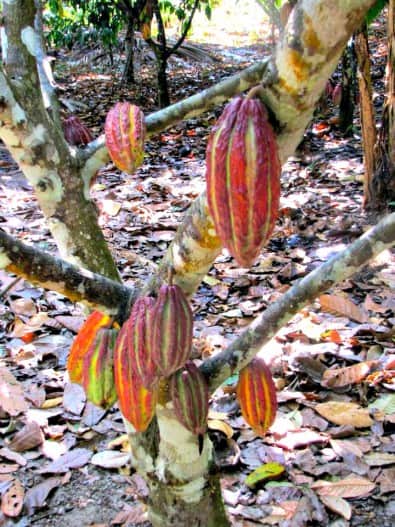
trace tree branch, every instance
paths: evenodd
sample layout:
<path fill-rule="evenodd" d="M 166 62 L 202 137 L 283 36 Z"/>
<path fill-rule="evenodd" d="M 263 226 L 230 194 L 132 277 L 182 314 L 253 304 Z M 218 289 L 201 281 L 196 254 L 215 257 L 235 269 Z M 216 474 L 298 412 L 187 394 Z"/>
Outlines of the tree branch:
<path fill-rule="evenodd" d="M 112 315 L 119 314 L 121 318 L 124 313 L 128 313 L 129 307 L 137 296 L 137 291 L 133 290 L 103 276 L 79 268 L 34 247 L 27 245 L 6 233 L 0 229 L 0 267 L 7 271 L 25 279 L 34 284 L 49 290 L 55 291 L 67 297 L 74 302 L 82 302 Z"/>
<path fill-rule="evenodd" d="M 258 352 L 276 333 L 282 327 L 299 311 L 319 295 L 335 284 L 346 279 L 356 273 L 358 269 L 381 252 L 395 244 L 395 212 L 383 219 L 346 249 L 321 265 L 295 284 L 278 300 L 269 306 L 261 315 L 257 317 L 249 327 L 223 351 L 204 362 L 201 369 L 209 380 L 211 392 L 220 386 L 227 378 L 248 364 Z"/>
<path fill-rule="evenodd" d="M 166 56 L 169 57 L 181 46 L 184 41 L 191 26 L 192 22 L 194 16 L 199 3 L 199 0 L 195 0 L 195 2 L 193 6 L 188 20 L 184 27 L 184 28 L 177 42 L 166 52 Z"/>
<path fill-rule="evenodd" d="M 218 105 L 224 102 L 234 95 L 243 91 L 259 83 L 267 70 L 268 64 L 268 58 L 244 70 L 237 74 L 225 79 L 211 87 L 149 115 L 145 119 L 148 137 L 161 131 L 181 121 L 201 114 L 213 107 Z M 86 160 L 95 155 L 98 150 L 105 149 L 105 138 L 103 133 L 102 135 L 90 143 L 82 150 L 79 153 L 81 160 Z"/>

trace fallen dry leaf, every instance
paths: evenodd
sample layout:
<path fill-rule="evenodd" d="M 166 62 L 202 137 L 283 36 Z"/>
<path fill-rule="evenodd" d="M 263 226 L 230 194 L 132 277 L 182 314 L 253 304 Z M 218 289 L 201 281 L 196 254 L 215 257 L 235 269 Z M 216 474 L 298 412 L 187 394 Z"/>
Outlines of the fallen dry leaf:
<path fill-rule="evenodd" d="M 0 407 L 7 413 L 12 416 L 15 416 L 27 410 L 28 408 L 28 404 L 24 397 L 22 386 L 11 373 L 6 368 L 0 367 Z"/>
<path fill-rule="evenodd" d="M 24 500 L 24 489 L 21 483 L 18 479 L 14 479 L 11 485 L 6 492 L 2 495 L 1 504 L 1 509 L 3 513 L 7 516 L 13 517 L 17 517 L 20 513 L 22 509 Z"/>
<path fill-rule="evenodd" d="M 334 313 L 341 316 L 345 316 L 357 322 L 362 323 L 368 322 L 369 318 L 367 313 L 362 309 L 360 308 L 349 299 L 340 295 L 336 295 L 324 294 L 319 297 L 319 301 L 322 309 L 327 312 Z"/>
<path fill-rule="evenodd" d="M 40 445 L 41 445 L 44 439 L 40 426 L 34 421 L 29 421 L 20 431 L 15 434 L 12 440 L 9 445 L 9 448 L 17 452 L 23 452 L 35 448 Z"/>
<path fill-rule="evenodd" d="M 351 519 L 352 512 L 352 508 L 350 504 L 345 500 L 341 497 L 337 496 L 321 495 L 320 498 L 323 504 L 329 509 L 347 520 Z"/>
<path fill-rule="evenodd" d="M 332 423 L 339 425 L 351 425 L 357 428 L 362 428 L 371 426 L 373 422 L 369 414 L 369 410 L 366 408 L 362 408 L 355 403 L 349 402 L 341 402 L 329 401 L 329 402 L 317 404 L 314 408 L 319 414 Z"/>
<path fill-rule="evenodd" d="M 130 454 L 112 450 L 108 450 L 97 453 L 93 456 L 90 461 L 93 465 L 99 466 L 103 468 L 109 469 L 120 468 L 128 464 L 130 460 Z"/>
<path fill-rule="evenodd" d="M 73 468 L 80 468 L 85 465 L 89 462 L 93 454 L 91 450 L 81 448 L 77 448 L 62 455 L 58 459 L 39 470 L 39 473 L 43 474 L 46 473 L 64 473 Z"/>
<path fill-rule="evenodd" d="M 62 483 L 62 478 L 58 477 L 51 477 L 44 480 L 44 481 L 33 487 L 26 492 L 25 501 L 25 507 L 27 515 L 31 515 L 34 514 L 36 508 L 44 506 L 46 500 L 51 490 L 61 485 Z"/>
<path fill-rule="evenodd" d="M 351 366 L 342 368 L 328 369 L 324 371 L 321 381 L 321 385 L 328 387 L 341 387 L 346 386 L 349 384 L 357 384 L 364 380 L 378 365 L 378 361 L 365 361 Z"/>
<path fill-rule="evenodd" d="M 373 483 L 369 480 L 364 478 L 351 476 L 351 477 L 333 482 L 323 480 L 319 480 L 311 484 L 311 488 L 317 492 L 320 496 L 335 496 L 345 498 L 353 498 L 362 497 L 368 495 L 371 491 L 375 489 L 375 483 Z"/>

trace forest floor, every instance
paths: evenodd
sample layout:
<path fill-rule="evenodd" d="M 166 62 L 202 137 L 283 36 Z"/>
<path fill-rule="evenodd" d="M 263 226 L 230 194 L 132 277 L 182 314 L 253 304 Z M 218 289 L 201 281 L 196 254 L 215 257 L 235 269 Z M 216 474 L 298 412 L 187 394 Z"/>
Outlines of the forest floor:
<path fill-rule="evenodd" d="M 223 495 L 233 526 L 278 525 L 282 527 L 325 526 L 338 527 L 349 526 L 391 527 L 395 522 L 395 370 L 394 315 L 395 264 L 392 251 L 386 251 L 357 274 L 328 292 L 292 319 L 260 353 L 271 365 L 278 390 L 279 413 L 266 438 L 258 438 L 243 422 L 235 399 L 233 379 L 212 398 L 209 428 L 222 478 Z M 100 527 L 148 525 L 138 498 L 146 496 L 144 481 L 128 467 L 127 442 L 119 410 L 102 411 L 86 402 L 80 387 L 66 383 L 65 366 L 70 345 L 85 317 L 79 307 L 57 294 L 39 289 L 0 272 L 0 383 L 0 488 L 2 493 L 0 526 L 62 527 L 75 525 Z M 194 347 L 196 356 L 207 357 L 229 344 L 253 319 L 301 277 L 355 240 L 371 226 L 362 209 L 363 165 L 358 114 L 350 137 L 343 137 L 336 126 L 338 109 L 329 100 L 322 105 L 298 150 L 283 168 L 281 210 L 273 237 L 252 269 L 240 269 L 224 250 L 192 300 L 195 319 Z M 134 175 L 121 174 L 111 163 L 100 171 L 91 193 L 100 211 L 100 222 L 126 284 L 145 280 L 163 256 L 186 209 L 204 187 L 204 158 L 208 132 L 222 109 L 218 108 L 160 133 L 148 142 L 145 162 Z M 176 101 L 209 86 L 270 53 L 270 30 L 256 15 L 252 24 L 242 17 L 234 18 L 231 34 L 224 32 L 230 26 L 219 17 L 194 33 L 195 41 L 216 59 L 197 62 L 175 57 L 169 66 L 172 100 Z M 80 52 L 58 54 L 55 71 L 63 100 L 80 102 L 78 115 L 98 136 L 102 131 L 106 112 L 116 101 L 125 99 L 142 106 L 146 113 L 155 110 L 154 64 L 143 54 L 135 86 L 121 87 L 117 81 L 119 61 L 112 67 L 102 59 L 78 60 Z M 30 188 L 4 148 L 0 144 L 0 225 L 9 233 L 51 253 L 57 251 Z M 381 108 L 384 92 L 385 26 L 377 24 L 372 41 L 376 109 Z M 275 476 L 262 469 L 252 484 L 246 477 L 267 462 L 277 462 L 281 467 Z M 334 82 L 339 82 L 339 72 L 334 72 Z"/>

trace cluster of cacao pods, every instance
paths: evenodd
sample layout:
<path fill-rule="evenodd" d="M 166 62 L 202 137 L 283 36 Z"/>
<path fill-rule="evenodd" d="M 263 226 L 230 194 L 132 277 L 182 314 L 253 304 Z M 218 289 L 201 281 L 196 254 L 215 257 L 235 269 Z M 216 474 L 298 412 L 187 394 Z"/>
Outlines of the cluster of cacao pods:
<path fill-rule="evenodd" d="M 129 317 L 122 326 L 117 339 L 114 358 L 115 364 L 115 382 L 118 395 L 119 406 L 124 416 L 134 427 L 138 431 L 144 431 L 153 417 L 159 389 L 159 382 L 161 378 L 167 378 L 184 366 L 190 355 L 192 342 L 193 317 L 189 302 L 179 285 L 166 284 L 161 286 L 156 300 L 151 297 L 141 297 L 135 302 Z"/>
<path fill-rule="evenodd" d="M 209 136 L 206 154 L 206 177 L 208 206 L 217 233 L 223 244 L 241 266 L 250 267 L 256 259 L 262 247 L 268 240 L 274 228 L 279 208 L 281 167 L 275 133 L 268 119 L 268 112 L 259 98 L 238 96 L 228 103 Z"/>
<path fill-rule="evenodd" d="M 160 378 L 170 378 L 171 393 L 176 415 L 186 428 L 196 434 L 203 434 L 207 422 L 208 402 L 208 390 L 203 376 L 193 363 L 188 363 L 192 347 L 193 315 L 188 301 L 181 288 L 177 284 L 161 285 L 157 298 L 147 296 L 138 298 L 134 304 L 129 317 L 119 331 L 112 328 L 112 321 L 110 317 L 97 311 L 93 312 L 82 327 L 74 341 L 69 357 L 67 366 L 71 381 L 82 385 L 89 400 L 95 404 L 107 409 L 118 399 L 120 409 L 125 418 L 140 432 L 147 428 L 154 415 L 158 396 Z"/>
<path fill-rule="evenodd" d="M 140 108 L 127 102 L 119 102 L 107 113 L 105 124 L 105 139 L 107 148 L 111 159 L 117 168 L 125 172 L 132 173 L 142 164 L 144 157 L 144 144 L 146 131 L 144 115 Z"/>
<path fill-rule="evenodd" d="M 244 419 L 251 427 L 257 435 L 264 436 L 274 421 L 277 410 L 277 402 L 275 385 L 269 368 L 261 357 L 255 357 L 247 366 L 240 371 L 237 389 L 237 396 Z"/>

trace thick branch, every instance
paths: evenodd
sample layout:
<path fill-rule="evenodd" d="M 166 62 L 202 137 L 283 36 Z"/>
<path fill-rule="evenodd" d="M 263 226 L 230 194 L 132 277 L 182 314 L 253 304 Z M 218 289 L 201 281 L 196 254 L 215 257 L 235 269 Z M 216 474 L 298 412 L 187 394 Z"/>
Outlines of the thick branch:
<path fill-rule="evenodd" d="M 8 272 L 12 273 L 46 289 L 58 292 L 75 302 L 84 302 L 84 303 L 111 314 L 128 313 L 128 307 L 136 296 L 136 292 L 112 280 L 79 268 L 34 247 L 29 246 L 0 230 L 0 268 L 4 268 Z"/>
<path fill-rule="evenodd" d="M 264 60 L 220 82 L 209 88 L 147 116 L 145 121 L 146 123 L 148 135 L 152 135 L 161 131 L 181 121 L 201 114 L 213 107 L 218 105 L 224 102 L 234 95 L 243 91 L 259 83 L 267 69 L 268 64 L 268 60 Z M 81 159 L 86 159 L 92 156 L 100 149 L 105 149 L 105 139 L 103 134 L 88 145 L 80 153 Z"/>
<path fill-rule="evenodd" d="M 267 308 L 228 348 L 205 362 L 201 367 L 206 376 L 210 379 L 210 387 L 213 391 L 232 374 L 247 365 L 263 346 L 299 311 L 312 300 L 335 284 L 346 279 L 356 273 L 358 269 L 381 252 L 395 244 L 395 212 L 385 218 L 346 249 L 323 264 L 292 286 L 281 298 Z"/>

